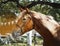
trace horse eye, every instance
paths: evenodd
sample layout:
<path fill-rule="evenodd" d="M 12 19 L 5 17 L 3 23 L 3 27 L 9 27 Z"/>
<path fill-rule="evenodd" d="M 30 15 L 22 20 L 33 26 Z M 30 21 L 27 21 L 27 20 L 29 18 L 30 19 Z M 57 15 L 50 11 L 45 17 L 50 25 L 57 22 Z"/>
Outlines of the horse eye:
<path fill-rule="evenodd" d="M 24 17 L 23 20 L 26 20 Z"/>
<path fill-rule="evenodd" d="M 26 18 L 23 18 L 23 22 L 26 22 Z"/>

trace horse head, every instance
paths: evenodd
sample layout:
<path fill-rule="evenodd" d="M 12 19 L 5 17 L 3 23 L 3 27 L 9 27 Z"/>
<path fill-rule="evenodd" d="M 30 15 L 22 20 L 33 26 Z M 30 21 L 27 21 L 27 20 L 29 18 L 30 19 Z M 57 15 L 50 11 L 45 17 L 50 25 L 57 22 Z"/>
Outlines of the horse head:
<path fill-rule="evenodd" d="M 33 27 L 33 23 L 29 14 L 25 14 L 24 11 L 20 13 L 20 14 L 16 19 L 16 20 L 4 23 L 1 22 L 0 25 L 0 33 L 3 37 L 4 36 L 8 33 L 18 32 L 18 30 L 23 32 L 20 33 L 23 34 L 26 32 L 30 31 Z"/>

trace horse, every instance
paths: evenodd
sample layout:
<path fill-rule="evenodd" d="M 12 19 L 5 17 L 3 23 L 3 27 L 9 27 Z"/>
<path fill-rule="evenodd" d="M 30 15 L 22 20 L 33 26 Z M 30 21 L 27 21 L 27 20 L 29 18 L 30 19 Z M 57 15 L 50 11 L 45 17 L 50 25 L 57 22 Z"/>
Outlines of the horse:
<path fill-rule="evenodd" d="M 56 22 L 52 16 L 47 16 L 43 14 L 33 11 L 29 11 L 28 14 L 30 15 L 31 19 L 29 22 L 32 20 L 33 25 L 32 23 L 33 27 L 33 28 L 30 27 L 30 29 L 35 29 L 43 38 L 44 42 L 43 41 L 43 46 L 60 46 L 60 24 L 59 26 L 58 22 Z M 28 27 L 26 31 L 25 28 L 26 26 L 27 28 L 26 24 L 25 27 L 24 25 L 22 31 L 23 33 L 21 34 L 27 33 L 25 32 L 30 31 Z M 27 26 L 29 24 L 28 22 Z M 25 13 L 26 13 L 26 12 L 25 11 Z"/>
<path fill-rule="evenodd" d="M 33 23 L 31 19 L 30 15 L 26 14 L 25 16 L 25 11 L 21 12 L 19 16 L 17 17 L 18 18 L 13 21 L 8 22 L 4 23 L 0 23 L 0 37 L 4 38 L 8 38 L 8 36 L 10 40 L 11 38 L 11 41 L 16 42 L 18 41 L 16 40 L 17 38 L 18 37 L 26 32 L 27 32 L 33 29 Z M 0 38 L 0 40 L 1 40 L 1 39 Z"/>
<path fill-rule="evenodd" d="M 60 34 L 59 32 L 60 30 L 60 25 L 52 18 L 54 17 L 48 16 L 47 16 L 43 14 L 33 11 L 29 12 L 27 16 L 24 14 L 27 14 L 26 11 L 27 10 L 22 11 L 20 15 L 17 20 L 18 20 L 17 23 L 13 24 L 12 23 L 12 27 L 11 25 L 8 26 L 7 25 L 8 29 L 5 33 L 4 30 L 3 31 L 0 26 L 0 31 L 1 30 L 2 30 L 1 34 L 4 34 L 8 32 L 10 33 L 15 31 L 13 30 L 21 30 L 21 34 L 19 35 L 22 35 L 27 32 L 33 29 L 34 29 L 42 36 L 44 41 L 43 46 L 60 46 L 60 36 L 59 38 Z M 4 29 L 5 29 L 7 28 L 2 28 Z M 10 26 L 10 29 L 9 27 Z"/>
<path fill-rule="evenodd" d="M 32 30 L 33 25 L 32 27 L 33 24 L 31 19 L 29 15 L 22 15 L 25 13 L 21 12 L 19 16 L 18 16 L 16 20 L 4 23 L 1 22 L 0 25 L 0 33 L 2 36 L 6 36 L 7 33 L 10 33 L 20 30 L 22 26 L 24 26 L 23 29 L 24 31 L 23 32 L 28 29 L 30 30 L 30 27 Z M 28 26 L 28 24 L 29 24 L 29 25 Z M 25 28 L 25 26 L 26 26 L 26 27 Z M 23 33 L 22 32 L 22 34 L 23 34 Z"/>
<path fill-rule="evenodd" d="M 44 41 L 43 46 L 60 46 L 60 25 L 56 22 L 52 16 L 47 16 L 43 14 L 33 11 L 32 11 L 29 13 L 32 19 L 34 26 L 35 24 L 34 28 L 40 35 L 41 33 L 41 37 L 42 36 Z"/>

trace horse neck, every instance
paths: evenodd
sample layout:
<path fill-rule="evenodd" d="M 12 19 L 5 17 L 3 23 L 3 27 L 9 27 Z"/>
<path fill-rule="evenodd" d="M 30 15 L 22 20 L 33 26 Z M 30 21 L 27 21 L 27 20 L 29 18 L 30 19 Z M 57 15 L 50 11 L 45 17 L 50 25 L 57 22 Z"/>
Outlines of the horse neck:
<path fill-rule="evenodd" d="M 60 46 L 60 42 L 55 38 L 53 36 L 49 31 L 48 29 L 44 28 L 45 27 L 40 24 L 41 27 L 35 25 L 35 29 L 40 35 L 41 33 L 41 37 L 42 36 L 44 41 L 43 46 Z"/>

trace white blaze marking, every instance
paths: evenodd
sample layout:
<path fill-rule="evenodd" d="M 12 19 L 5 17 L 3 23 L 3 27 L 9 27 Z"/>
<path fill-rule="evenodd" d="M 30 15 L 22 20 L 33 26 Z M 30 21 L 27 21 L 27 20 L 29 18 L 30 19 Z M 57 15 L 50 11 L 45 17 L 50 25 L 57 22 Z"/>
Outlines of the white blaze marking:
<path fill-rule="evenodd" d="M 23 17 L 26 19 L 27 17 L 28 16 Z"/>

